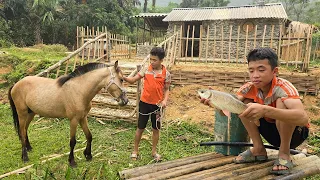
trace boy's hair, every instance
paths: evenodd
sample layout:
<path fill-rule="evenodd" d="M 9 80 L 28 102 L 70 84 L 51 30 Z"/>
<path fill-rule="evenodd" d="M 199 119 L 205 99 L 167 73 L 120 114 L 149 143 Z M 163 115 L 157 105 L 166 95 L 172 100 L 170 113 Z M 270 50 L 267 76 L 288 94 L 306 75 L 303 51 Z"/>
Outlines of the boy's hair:
<path fill-rule="evenodd" d="M 165 55 L 165 52 L 163 48 L 159 47 L 154 47 L 150 52 L 151 55 L 154 56 L 159 56 L 157 57 L 161 60 L 164 59 Z"/>
<path fill-rule="evenodd" d="M 248 53 L 247 58 L 248 64 L 251 61 L 256 61 L 261 60 L 268 59 L 268 61 L 271 66 L 272 70 L 276 67 L 278 66 L 278 57 L 276 53 L 273 49 L 266 47 L 260 47 L 262 48 L 258 48 L 254 49 Z"/>

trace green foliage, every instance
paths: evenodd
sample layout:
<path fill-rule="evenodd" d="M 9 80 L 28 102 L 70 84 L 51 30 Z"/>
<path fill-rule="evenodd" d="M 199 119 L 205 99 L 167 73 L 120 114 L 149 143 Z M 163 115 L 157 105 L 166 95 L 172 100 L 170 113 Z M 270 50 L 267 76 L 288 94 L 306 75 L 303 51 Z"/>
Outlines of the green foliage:
<path fill-rule="evenodd" d="M 0 16 L 0 48 L 6 47 L 10 47 L 12 44 L 12 40 L 10 36 L 9 35 L 9 27 L 6 21 Z"/>

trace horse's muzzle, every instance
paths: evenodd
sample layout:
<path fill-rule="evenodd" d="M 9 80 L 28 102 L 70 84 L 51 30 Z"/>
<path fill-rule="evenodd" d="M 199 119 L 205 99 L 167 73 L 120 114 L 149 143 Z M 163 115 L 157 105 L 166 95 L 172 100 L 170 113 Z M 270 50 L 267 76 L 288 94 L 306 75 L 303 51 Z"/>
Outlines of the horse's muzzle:
<path fill-rule="evenodd" d="M 125 92 L 124 91 L 120 97 L 119 96 L 120 101 L 118 101 L 118 103 L 121 107 L 122 106 L 126 105 L 129 101 L 127 97 Z"/>

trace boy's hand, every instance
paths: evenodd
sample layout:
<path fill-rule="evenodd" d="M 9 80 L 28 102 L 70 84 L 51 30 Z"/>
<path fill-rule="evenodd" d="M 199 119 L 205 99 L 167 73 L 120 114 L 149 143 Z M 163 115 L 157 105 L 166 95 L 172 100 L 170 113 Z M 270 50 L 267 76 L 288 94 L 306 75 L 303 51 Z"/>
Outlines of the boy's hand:
<path fill-rule="evenodd" d="M 161 103 L 161 107 L 164 108 L 167 106 L 167 102 L 166 101 L 162 101 Z"/>
<path fill-rule="evenodd" d="M 258 126 L 260 126 L 260 122 L 259 120 L 265 116 L 266 111 L 265 106 L 257 103 L 248 103 L 247 105 L 248 107 L 243 113 L 238 116 L 241 117 L 245 117 L 243 118 L 252 120 L 249 122 L 253 122 Z"/>
<path fill-rule="evenodd" d="M 205 105 L 207 105 L 211 107 L 212 107 L 209 102 L 211 101 L 209 99 L 201 98 L 200 101 L 202 103 Z"/>

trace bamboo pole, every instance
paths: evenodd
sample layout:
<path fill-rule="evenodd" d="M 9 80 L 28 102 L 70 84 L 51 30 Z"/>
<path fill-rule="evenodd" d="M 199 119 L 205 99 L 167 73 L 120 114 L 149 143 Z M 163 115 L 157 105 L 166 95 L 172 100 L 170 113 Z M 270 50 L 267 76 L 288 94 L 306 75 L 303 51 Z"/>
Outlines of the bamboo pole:
<path fill-rule="evenodd" d="M 224 45 L 223 44 L 224 40 L 223 42 L 224 36 L 224 31 L 223 33 L 224 28 L 222 24 L 221 27 L 221 60 L 220 58 L 221 62 L 222 63 L 224 51 L 223 49 L 224 47 L 223 48 Z"/>
<path fill-rule="evenodd" d="M 194 47 L 194 37 L 195 29 L 195 25 L 193 25 L 192 28 L 192 40 L 191 53 L 191 59 L 193 63 L 193 59 L 194 53 L 193 55 Z"/>
<path fill-rule="evenodd" d="M 282 25 L 280 25 L 279 28 L 279 33 L 278 48 L 278 57 L 281 57 L 281 47 L 282 33 Z"/>
<path fill-rule="evenodd" d="M 311 29 L 309 28 L 310 29 L 309 38 L 310 38 L 308 50 L 307 62 L 307 66 L 306 71 L 307 71 L 309 67 L 311 54 L 312 42 L 312 36 L 314 27 L 315 26 L 311 25 Z"/>
<path fill-rule="evenodd" d="M 208 56 L 209 43 L 208 38 L 209 40 L 210 31 L 210 27 L 208 24 L 207 31 L 206 37 L 207 35 L 206 40 L 206 56 L 205 54 L 206 58 L 206 62 L 207 64 Z"/>
<path fill-rule="evenodd" d="M 214 46 L 213 46 L 213 60 L 215 60 L 215 57 L 216 57 L 216 31 L 218 30 L 216 29 L 216 24 L 214 25 Z M 214 61 L 213 61 L 214 62 Z"/>
<path fill-rule="evenodd" d="M 146 174 L 155 173 L 153 172 L 161 171 L 177 167 L 191 164 L 213 159 L 222 157 L 224 155 L 213 153 L 204 153 L 206 154 L 201 154 L 194 156 L 189 157 L 185 157 L 180 159 L 164 162 L 155 164 L 151 164 L 144 166 L 138 167 L 131 169 L 127 169 L 119 172 L 120 178 L 122 179 L 126 179 L 140 176 Z"/>
<path fill-rule="evenodd" d="M 297 50 L 295 60 L 296 64 L 295 62 L 295 68 L 299 67 L 298 66 L 298 61 L 300 50 L 299 46 L 300 44 L 300 40 L 298 39 L 298 42 L 296 46 L 296 52 Z M 298 38 L 300 37 L 300 34 L 298 34 Z"/>
<path fill-rule="evenodd" d="M 196 163 L 192 164 L 188 164 L 186 165 L 173 168 L 161 171 L 155 172 L 148 174 L 143 175 L 138 177 L 133 178 L 130 180 L 147 179 L 154 179 L 161 180 L 168 179 L 195 172 L 206 169 L 208 169 L 220 166 L 227 164 L 232 163 L 234 157 L 222 157 L 224 158 L 220 158 L 215 161 L 210 160 Z"/>
<path fill-rule="evenodd" d="M 60 77 L 59 76 L 61 65 L 57 68 L 56 74 L 56 78 Z"/>
<path fill-rule="evenodd" d="M 61 66 L 61 64 L 68 60 L 79 53 L 81 51 L 89 44 L 95 41 L 104 36 L 106 35 L 104 34 L 102 34 L 100 35 L 94 39 L 89 41 L 88 41 L 75 51 L 55 64 L 51 66 L 45 70 L 37 74 L 36 76 L 42 76 L 46 74 L 52 70 L 56 69 L 59 66 Z"/>
<path fill-rule="evenodd" d="M 95 40 L 94 42 L 93 49 L 93 59 L 97 58 L 96 57 L 96 48 L 97 44 Z M 94 30 L 94 26 L 92 30 L 93 37 L 96 37 L 96 33 L 95 32 L 97 31 Z"/>
<path fill-rule="evenodd" d="M 182 56 L 182 37 L 183 27 L 184 26 L 180 25 L 180 33 L 179 46 L 179 53 L 178 54 L 181 59 Z"/>
<path fill-rule="evenodd" d="M 318 48 L 319 42 L 319 37 L 316 42 L 316 43 L 313 56 L 313 62 L 315 60 L 316 56 L 316 52 Z"/>
<path fill-rule="evenodd" d="M 77 40 L 76 44 L 77 42 L 76 46 L 76 49 L 80 48 L 79 47 L 79 28 L 77 25 L 77 37 L 76 42 Z M 78 61 L 78 54 L 77 56 L 76 54 L 75 59 L 73 67 L 73 70 L 72 71 L 75 69 L 77 61 Z"/>
<path fill-rule="evenodd" d="M 248 30 L 249 26 L 247 24 L 246 29 L 246 36 L 245 45 L 244 58 L 244 62 L 246 62 L 247 46 L 248 38 Z"/>
<path fill-rule="evenodd" d="M 238 58 L 239 54 L 239 44 L 240 30 L 240 25 L 238 26 L 237 35 L 237 39 L 236 52 L 236 62 L 238 65 L 238 60 L 239 56 Z"/>
<path fill-rule="evenodd" d="M 190 25 L 188 25 L 187 32 L 186 46 L 185 51 L 185 64 L 186 62 L 187 56 L 188 46 L 188 42 L 189 38 L 188 40 L 189 36 Z"/>
<path fill-rule="evenodd" d="M 229 50 L 228 55 L 228 63 L 230 63 L 230 55 L 231 47 L 231 43 L 232 31 L 233 25 L 230 25 L 229 36 L 229 48 L 228 52 Z"/>
<path fill-rule="evenodd" d="M 84 26 L 83 28 L 82 26 L 82 33 L 81 37 L 82 36 L 81 40 L 82 42 L 82 46 L 84 44 L 85 30 Z M 81 65 L 83 65 L 84 59 L 84 53 L 85 49 L 83 49 L 82 53 L 81 57 L 82 55 L 81 60 Z"/>
<path fill-rule="evenodd" d="M 288 43 L 287 49 L 286 52 L 286 60 L 287 64 L 286 65 L 288 68 L 288 62 L 290 58 L 290 43 L 291 33 L 291 29 L 289 28 Z"/>
<path fill-rule="evenodd" d="M 203 25 L 200 25 L 200 34 L 199 47 L 198 45 L 199 51 L 199 55 L 198 53 L 199 58 L 198 62 L 200 62 L 201 57 L 202 53 L 202 39 L 203 29 Z"/>
<path fill-rule="evenodd" d="M 254 43 L 253 47 L 255 50 L 256 46 L 256 41 L 257 31 L 258 25 L 255 25 L 254 38 Z"/>
<path fill-rule="evenodd" d="M 273 43 L 274 29 L 274 25 L 272 25 L 271 32 L 270 44 L 270 48 L 273 48 Z"/>
<path fill-rule="evenodd" d="M 91 52 L 91 48 L 92 44 L 90 44 L 89 46 L 88 44 L 87 50 L 88 48 L 87 54 L 87 58 L 88 62 L 90 62 Z M 91 30 L 90 32 L 88 25 L 87 27 L 87 37 L 88 41 L 89 39 L 91 35 L 90 36 L 91 32 Z"/>
<path fill-rule="evenodd" d="M 264 25 L 263 37 L 262 38 L 262 43 L 261 47 L 264 47 L 264 43 L 265 39 L 266 29 L 267 25 Z"/>

